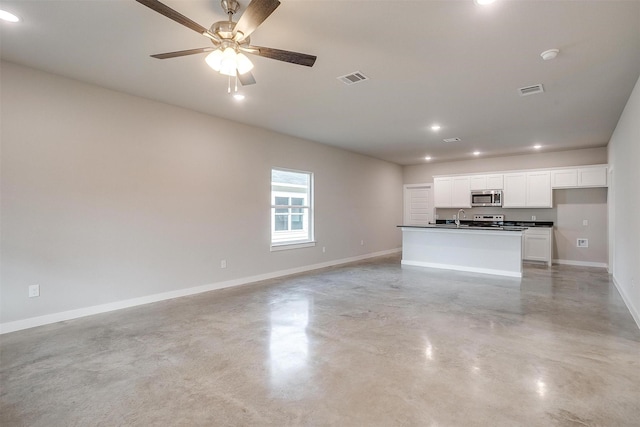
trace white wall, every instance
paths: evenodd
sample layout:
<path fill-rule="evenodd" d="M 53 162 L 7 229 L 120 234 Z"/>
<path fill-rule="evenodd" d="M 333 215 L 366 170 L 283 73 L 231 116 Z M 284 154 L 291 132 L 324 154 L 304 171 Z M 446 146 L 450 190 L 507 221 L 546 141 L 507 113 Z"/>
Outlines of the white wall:
<path fill-rule="evenodd" d="M 610 243 L 613 261 L 613 277 L 618 288 L 637 323 L 640 327 L 640 222 L 638 218 L 640 206 L 640 80 L 639 78 L 620 118 L 609 144 L 609 161 L 612 173 L 613 187 L 612 201 L 609 214 L 611 231 Z"/>
<path fill-rule="evenodd" d="M 11 322 L 200 286 L 300 268 L 396 249 L 401 246 L 401 235 L 395 226 L 402 221 L 402 168 L 391 163 L 113 91 L 5 62 L 1 63 L 1 230 L 0 323 Z M 315 174 L 316 247 L 270 253 L 270 173 L 272 166 L 311 171 Z M 40 283 L 41 297 L 27 299 L 27 286 Z M 221 259 L 227 260 L 227 269 L 219 269 Z"/>

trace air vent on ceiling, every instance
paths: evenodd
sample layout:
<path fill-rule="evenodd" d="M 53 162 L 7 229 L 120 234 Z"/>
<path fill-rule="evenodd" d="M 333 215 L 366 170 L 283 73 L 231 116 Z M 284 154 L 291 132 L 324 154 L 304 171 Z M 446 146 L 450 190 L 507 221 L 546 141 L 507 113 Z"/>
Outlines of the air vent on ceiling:
<path fill-rule="evenodd" d="M 534 85 L 520 88 L 518 90 L 521 96 L 525 96 L 544 92 L 544 89 L 542 84 L 538 84 Z"/>
<path fill-rule="evenodd" d="M 453 137 L 455 138 L 448 138 L 443 140 L 444 142 L 449 143 L 453 142 L 457 142 L 461 141 L 461 139 L 457 137 Z"/>
<path fill-rule="evenodd" d="M 369 79 L 360 72 L 358 71 L 346 75 L 338 77 L 339 80 L 348 85 L 350 85 L 361 82 Z"/>

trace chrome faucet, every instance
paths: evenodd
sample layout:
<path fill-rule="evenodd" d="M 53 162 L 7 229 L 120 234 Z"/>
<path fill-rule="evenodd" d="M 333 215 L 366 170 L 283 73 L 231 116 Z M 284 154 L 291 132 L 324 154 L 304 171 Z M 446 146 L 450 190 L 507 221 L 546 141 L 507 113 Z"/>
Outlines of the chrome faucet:
<path fill-rule="evenodd" d="M 463 215 L 466 220 L 466 214 L 464 210 L 460 208 L 456 216 L 455 222 L 457 227 L 459 228 L 460 226 L 460 213 L 462 212 Z"/>

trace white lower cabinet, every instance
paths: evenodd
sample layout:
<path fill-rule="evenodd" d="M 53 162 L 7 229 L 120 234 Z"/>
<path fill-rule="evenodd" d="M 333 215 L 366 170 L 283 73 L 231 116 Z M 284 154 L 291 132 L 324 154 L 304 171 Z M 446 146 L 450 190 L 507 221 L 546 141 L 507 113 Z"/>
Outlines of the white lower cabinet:
<path fill-rule="evenodd" d="M 552 245 L 553 227 L 540 227 L 538 228 L 528 228 L 523 235 L 523 259 L 527 261 L 539 261 L 546 262 L 550 267 L 552 263 Z"/>

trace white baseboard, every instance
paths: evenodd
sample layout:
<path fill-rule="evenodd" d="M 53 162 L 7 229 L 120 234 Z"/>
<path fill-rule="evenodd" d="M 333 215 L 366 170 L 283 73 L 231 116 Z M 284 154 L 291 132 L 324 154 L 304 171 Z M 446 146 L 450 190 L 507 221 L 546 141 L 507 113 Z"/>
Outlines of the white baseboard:
<path fill-rule="evenodd" d="M 622 298 L 624 302 L 631 314 L 639 329 L 640 329 L 640 314 L 635 308 L 631 302 L 631 300 L 614 276 L 612 276 L 613 282 L 615 286 Z"/>
<path fill-rule="evenodd" d="M 140 297 L 72 310 L 19 320 L 0 324 L 0 334 L 4 334 L 35 327 L 107 312 L 138 306 L 155 302 L 192 295 L 215 290 L 237 286 L 319 269 L 401 252 L 401 248 L 393 249 L 347 258 L 279 271 L 221 282 Z"/>
<path fill-rule="evenodd" d="M 554 259 L 553 262 L 555 264 L 571 265 L 576 266 L 597 267 L 604 268 L 608 269 L 608 264 L 606 263 L 595 262 L 581 261 L 570 260 Z"/>
<path fill-rule="evenodd" d="M 522 272 L 518 272 L 506 270 L 489 269 L 446 264 L 417 261 L 402 260 L 401 265 L 423 267 L 441 269 L 461 271 L 495 275 L 522 278 Z"/>

